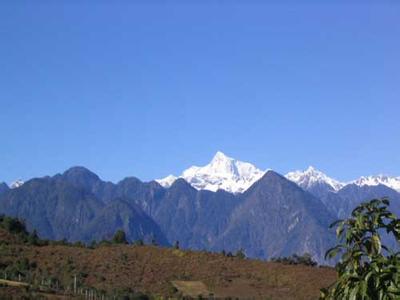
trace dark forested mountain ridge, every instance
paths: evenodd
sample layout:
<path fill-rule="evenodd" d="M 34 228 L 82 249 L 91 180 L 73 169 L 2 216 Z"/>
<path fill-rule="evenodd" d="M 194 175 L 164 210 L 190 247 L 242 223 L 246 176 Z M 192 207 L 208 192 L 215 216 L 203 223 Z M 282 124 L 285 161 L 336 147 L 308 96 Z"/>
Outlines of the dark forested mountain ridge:
<path fill-rule="evenodd" d="M 309 253 L 322 264 L 324 252 L 333 244 L 334 235 L 328 228 L 330 223 L 339 216 L 348 214 L 353 207 L 361 201 L 376 197 L 387 196 L 393 199 L 395 211 L 399 211 L 400 194 L 385 186 L 364 187 L 348 185 L 337 191 L 328 186 L 325 192 L 322 185 L 308 192 L 293 182 L 273 171 L 269 171 L 244 192 L 235 194 L 221 190 L 214 191 L 196 189 L 182 178 L 175 180 L 167 189 L 155 181 L 143 182 L 134 177 L 128 177 L 115 184 L 101 180 L 97 175 L 83 167 L 75 167 L 52 177 L 36 178 L 28 181 L 18 188 L 10 189 L 6 186 L 0 190 L 0 213 L 25 219 L 29 229 L 35 228 L 43 238 L 90 242 L 94 240 L 108 239 L 119 229 L 123 229 L 130 241 L 141 239 L 148 241 L 155 239 L 161 245 L 174 244 L 177 240 L 183 248 L 235 251 L 242 248 L 249 257 L 264 258 Z"/>
<path fill-rule="evenodd" d="M 52 239 L 65 239 L 73 241 L 78 240 L 89 242 L 94 239 L 100 239 L 105 238 L 122 227 L 127 230 L 128 239 L 132 240 L 151 236 L 158 237 L 161 243 L 166 243 L 166 239 L 155 222 L 137 205 L 129 204 L 120 206 L 124 218 L 115 213 L 114 209 L 95 195 L 99 188 L 110 187 L 110 183 L 102 182 L 96 175 L 85 169 L 80 167 L 71 169 L 60 175 L 33 179 L 26 182 L 19 188 L 11 189 L 0 195 L 0 213 L 20 218 L 25 220 L 29 229 L 36 229 L 41 237 Z M 94 223 L 98 225 L 95 230 L 97 233 L 90 236 L 89 232 L 93 232 Z M 115 206 L 120 202 L 110 200 Z M 124 199 L 118 198 L 121 203 Z M 132 229 L 136 226 L 137 230 Z"/>

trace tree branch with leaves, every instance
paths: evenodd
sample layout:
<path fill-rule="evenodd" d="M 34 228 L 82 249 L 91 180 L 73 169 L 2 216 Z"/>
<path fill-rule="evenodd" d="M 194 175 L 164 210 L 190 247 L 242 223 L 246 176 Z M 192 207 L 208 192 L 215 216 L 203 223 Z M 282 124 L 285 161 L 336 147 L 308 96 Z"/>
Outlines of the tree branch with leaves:
<path fill-rule="evenodd" d="M 321 299 L 379 300 L 394 299 L 400 299 L 400 252 L 396 252 L 382 244 L 382 238 L 381 234 L 384 232 L 395 239 L 398 246 L 400 241 L 400 220 L 388 208 L 390 204 L 388 199 L 384 198 L 382 199 L 375 199 L 368 202 L 362 203 L 353 210 L 349 219 L 335 221 L 330 227 L 336 227 L 336 233 L 339 243 L 338 245 L 328 250 L 326 254 L 326 258 L 332 258 L 341 254 L 341 258 L 336 267 L 338 274 L 338 279 L 333 285 L 326 289 L 321 290 Z"/>

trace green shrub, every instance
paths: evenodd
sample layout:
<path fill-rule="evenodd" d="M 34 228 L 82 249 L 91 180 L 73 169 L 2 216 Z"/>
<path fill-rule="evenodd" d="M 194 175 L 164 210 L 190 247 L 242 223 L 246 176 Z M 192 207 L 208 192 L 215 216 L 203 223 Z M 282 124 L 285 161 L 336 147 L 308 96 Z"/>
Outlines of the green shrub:
<path fill-rule="evenodd" d="M 122 230 L 118 230 L 115 234 L 112 240 L 113 243 L 116 244 L 128 244 L 126 237 L 126 235 L 124 231 Z"/>

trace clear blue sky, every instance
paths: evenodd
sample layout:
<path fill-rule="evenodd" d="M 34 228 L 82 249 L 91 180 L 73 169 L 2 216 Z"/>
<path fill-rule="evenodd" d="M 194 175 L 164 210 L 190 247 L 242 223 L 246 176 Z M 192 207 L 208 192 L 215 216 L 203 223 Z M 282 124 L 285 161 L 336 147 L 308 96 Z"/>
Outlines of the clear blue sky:
<path fill-rule="evenodd" d="M 400 4 L 396 1 L 300 1 L 284 2 L 211 1 L 185 2 L 157 1 L 150 4 L 133 1 L 73 1 L 25 1 L 2 0 L 0 7 L 0 182 L 54 174 L 75 165 L 84 165 L 105 179 L 114 181 L 133 175 L 145 180 L 180 172 L 188 166 L 206 164 L 218 149 L 238 159 L 252 162 L 261 168 L 272 168 L 282 173 L 312 165 L 341 180 L 377 173 L 400 175 Z"/>

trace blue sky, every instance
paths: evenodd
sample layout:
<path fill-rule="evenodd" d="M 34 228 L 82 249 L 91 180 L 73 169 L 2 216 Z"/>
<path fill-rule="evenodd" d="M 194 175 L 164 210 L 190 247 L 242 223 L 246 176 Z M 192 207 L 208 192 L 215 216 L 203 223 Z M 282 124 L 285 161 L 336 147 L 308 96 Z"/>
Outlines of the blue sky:
<path fill-rule="evenodd" d="M 392 1 L 331 1 L 272 2 L 220 1 L 177 2 L 165 1 L 150 2 L 120 1 L 105 2 L 85 1 L 53 1 L 18 2 L 9 0 L 0 2 L 0 182 L 55 174 L 75 165 L 84 165 L 105 179 L 115 181 L 133 175 L 145 180 L 180 172 L 188 166 L 206 164 L 218 149 L 238 159 L 252 162 L 261 168 L 272 168 L 282 173 L 312 165 L 341 180 L 377 173 L 400 175 L 400 5 Z"/>

